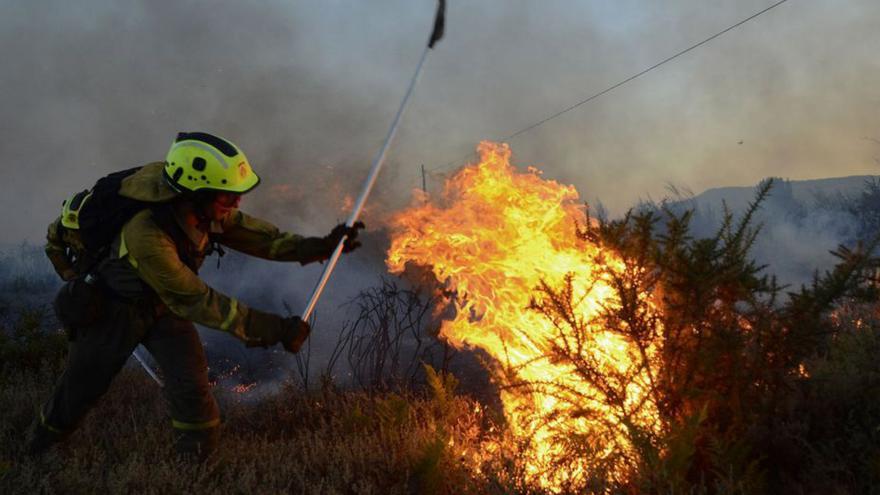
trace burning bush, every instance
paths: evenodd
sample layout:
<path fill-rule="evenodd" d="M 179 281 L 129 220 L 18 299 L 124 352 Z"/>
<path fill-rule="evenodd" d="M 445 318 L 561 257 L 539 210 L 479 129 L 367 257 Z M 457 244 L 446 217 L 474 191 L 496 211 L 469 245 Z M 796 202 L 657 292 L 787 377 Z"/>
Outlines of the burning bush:
<path fill-rule="evenodd" d="M 869 254 L 876 243 L 859 250 L 838 250 L 839 266 L 783 300 L 783 289 L 748 255 L 759 230 L 751 224 L 755 212 L 772 187 L 772 181 L 762 184 L 753 203 L 738 222 L 729 213 L 713 238 L 692 239 L 689 224 L 692 213 L 640 211 L 614 221 L 596 221 L 584 215 L 573 189 L 541 178 L 539 172 L 518 173 L 509 163 L 510 151 L 505 145 L 480 144 L 481 162 L 462 169 L 448 181 L 441 198 L 426 204 L 421 202 L 394 217 L 388 267 L 401 273 L 409 262 L 429 268 L 451 298 L 456 316 L 442 324 L 440 334 L 455 345 L 475 347 L 488 352 L 516 449 L 523 485 L 558 492 L 665 492 L 698 488 L 722 492 L 786 491 L 807 474 L 803 440 L 788 429 L 811 405 L 799 399 L 813 384 L 804 363 L 829 353 L 841 332 L 827 318 L 841 301 L 874 301 L 877 295 L 866 277 L 878 264 Z"/>
<path fill-rule="evenodd" d="M 585 479 L 598 469 L 623 479 L 627 476 L 626 458 L 633 447 L 625 433 L 628 422 L 650 431 L 658 426 L 655 406 L 647 395 L 652 379 L 650 369 L 638 366 L 638 352 L 645 351 L 650 359 L 659 348 L 652 344 L 640 350 L 613 333 L 596 326 L 590 321 L 600 314 L 614 291 L 605 269 L 612 271 L 624 268 L 613 252 L 585 242 L 577 229 L 577 221 L 584 218 L 574 189 L 543 179 L 535 169 L 520 175 L 509 164 L 510 150 L 505 146 L 481 143 L 482 163 L 462 170 L 448 181 L 441 204 L 423 203 L 394 217 L 392 242 L 388 258 L 389 269 L 399 272 L 410 262 L 430 267 L 437 279 L 445 282 L 447 291 L 454 292 L 455 317 L 444 322 L 439 333 L 455 345 L 479 347 L 495 359 L 493 369 L 501 389 L 501 397 L 509 425 L 517 438 L 530 440 L 523 450 L 526 476 L 533 484 L 561 490 L 575 480 Z M 561 335 L 561 339 L 584 337 L 577 343 L 584 359 L 593 362 L 595 370 L 621 387 L 613 401 L 598 381 L 580 375 L 576 365 L 548 358 L 564 327 L 534 311 L 526 311 L 533 289 L 543 280 L 556 285 L 566 279 L 575 298 L 569 301 L 571 312 L 590 329 L 578 335 Z M 569 455 L 574 445 L 561 439 L 583 439 L 575 448 L 589 450 L 589 455 Z"/>

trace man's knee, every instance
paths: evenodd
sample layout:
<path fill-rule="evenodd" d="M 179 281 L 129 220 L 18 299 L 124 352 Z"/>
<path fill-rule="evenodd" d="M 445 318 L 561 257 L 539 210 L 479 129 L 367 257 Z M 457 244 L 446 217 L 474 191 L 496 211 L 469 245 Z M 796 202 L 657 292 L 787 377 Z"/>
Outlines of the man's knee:
<path fill-rule="evenodd" d="M 40 417 L 42 425 L 52 431 L 56 430 L 67 432 L 74 430 L 87 413 L 108 389 L 113 379 L 124 364 L 126 357 L 123 350 L 114 355 L 102 355 L 99 348 L 91 348 L 90 344 L 72 343 L 70 347 L 67 365 L 57 382 L 51 395 L 41 409 Z"/>

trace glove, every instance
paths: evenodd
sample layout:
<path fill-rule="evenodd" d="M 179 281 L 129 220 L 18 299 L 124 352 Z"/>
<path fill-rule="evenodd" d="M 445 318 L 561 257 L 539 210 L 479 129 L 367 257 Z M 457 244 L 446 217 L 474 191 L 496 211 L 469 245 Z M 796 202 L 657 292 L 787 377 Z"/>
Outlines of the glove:
<path fill-rule="evenodd" d="M 310 326 L 297 316 L 285 318 L 274 314 L 251 309 L 247 320 L 245 334 L 245 342 L 247 347 L 265 347 L 281 343 L 286 350 L 293 353 L 298 352 L 310 333 Z"/>
<path fill-rule="evenodd" d="M 299 252 L 298 261 L 304 265 L 317 261 L 322 262 L 331 257 L 342 236 L 347 236 L 343 248 L 344 253 L 350 252 L 362 245 L 356 240 L 358 235 L 359 230 L 364 228 L 363 222 L 358 221 L 352 227 L 348 227 L 344 224 L 337 225 L 327 236 L 321 237 L 310 237 L 302 239 L 298 248 Z"/>
<path fill-rule="evenodd" d="M 297 353 L 301 348 L 310 333 L 310 325 L 298 316 L 283 318 L 281 328 L 280 342 L 287 351 L 293 353 Z"/>
<path fill-rule="evenodd" d="M 366 228 L 363 222 L 359 221 L 349 227 L 343 223 L 338 224 L 324 239 L 328 246 L 330 253 L 335 249 L 341 239 L 346 235 L 346 239 L 343 246 L 343 253 L 351 252 L 362 245 L 357 239 L 359 230 Z"/>

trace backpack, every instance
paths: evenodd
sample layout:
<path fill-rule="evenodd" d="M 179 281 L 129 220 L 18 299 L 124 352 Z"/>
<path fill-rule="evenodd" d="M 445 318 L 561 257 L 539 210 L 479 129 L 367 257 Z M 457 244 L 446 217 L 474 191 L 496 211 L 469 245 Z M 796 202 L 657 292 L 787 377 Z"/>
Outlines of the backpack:
<path fill-rule="evenodd" d="M 209 248 L 205 253 L 198 253 L 195 247 L 173 218 L 173 213 L 167 202 L 152 202 L 133 199 L 118 194 L 123 180 L 141 170 L 143 166 L 129 169 L 112 173 L 98 180 L 91 189 L 82 191 L 63 203 L 61 227 L 77 232 L 79 242 L 84 248 L 78 252 L 73 252 L 75 269 L 80 274 L 87 274 L 109 255 L 112 243 L 127 221 L 144 209 L 152 209 L 154 222 L 173 239 L 178 249 L 178 255 L 183 263 L 197 273 L 201 259 L 215 252 L 221 257 L 226 253 L 213 238 Z"/>
<path fill-rule="evenodd" d="M 143 167 L 137 167 L 112 173 L 98 180 L 91 189 L 81 191 L 63 203 L 61 222 L 63 228 L 76 231 L 83 246 L 83 252 L 75 252 L 76 264 L 82 274 L 89 271 L 98 262 L 105 258 L 115 237 L 130 218 L 143 209 L 152 207 L 156 204 L 133 199 L 118 194 L 123 180 L 138 171 Z"/>

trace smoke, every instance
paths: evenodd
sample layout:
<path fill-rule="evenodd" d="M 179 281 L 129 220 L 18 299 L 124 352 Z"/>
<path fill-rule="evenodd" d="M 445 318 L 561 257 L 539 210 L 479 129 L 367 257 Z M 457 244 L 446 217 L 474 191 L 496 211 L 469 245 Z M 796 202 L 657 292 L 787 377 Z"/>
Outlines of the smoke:
<path fill-rule="evenodd" d="M 63 199 L 109 172 L 162 159 L 176 131 L 203 130 L 225 136 L 243 147 L 264 183 L 244 200 L 243 209 L 303 235 L 322 235 L 346 215 L 345 198 L 355 196 L 392 118 L 430 29 L 435 4 L 431 0 L 317 1 L 83 0 L 4 1 L 0 7 L 0 144 L 4 175 L 0 206 L 5 213 L 1 243 L 40 242 Z M 541 167 L 550 178 L 576 185 L 584 197 L 601 200 L 616 215 L 645 197 L 660 197 L 667 182 L 698 190 L 721 185 L 752 184 L 769 175 L 799 178 L 874 173 L 878 145 L 863 137 L 876 137 L 880 40 L 876 30 L 880 4 L 873 0 L 851 0 L 844 9 L 836 2 L 805 0 L 786 4 L 658 70 L 512 141 L 516 162 Z M 485 0 L 449 2 L 446 35 L 431 57 L 365 218 L 374 229 L 388 212 L 408 201 L 410 191 L 421 184 L 419 164 L 430 168 L 429 191 L 436 191 L 444 174 L 467 159 L 479 140 L 504 137 L 621 80 L 769 5 L 768 0 L 716 1 Z M 206 277 L 227 292 L 280 312 L 282 299 L 299 309 L 320 269 L 239 260 Z M 330 304 L 358 291 L 381 267 L 377 252 L 358 261 L 345 262 L 330 288 Z M 235 263 L 244 267 L 238 276 L 222 276 Z"/>
<path fill-rule="evenodd" d="M 317 234 L 338 217 L 344 192 L 355 192 L 365 154 L 371 152 L 384 124 L 379 118 L 393 110 L 379 100 L 385 91 L 382 81 L 360 79 L 360 96 L 351 77 L 336 77 L 333 58 L 319 42 L 318 30 L 331 28 L 330 19 L 300 17 L 296 8 L 282 2 L 261 4 L 259 8 L 238 2 L 219 4 L 196 2 L 133 2 L 123 6 L 113 2 L 92 1 L 90 5 L 53 2 L 5 7 L 1 29 L 3 57 L 7 62 L 0 98 L 3 131 L 9 193 L 2 196 L 2 207 L 27 214 L 13 216 L 4 233 L 11 239 L 38 239 L 63 198 L 111 171 L 161 159 L 177 130 L 208 130 L 228 137 L 244 148 L 266 184 L 245 206 L 289 228 Z M 289 193 L 280 198 L 270 192 L 283 185 Z M 382 74 L 380 66 L 369 71 Z"/>
<path fill-rule="evenodd" d="M 870 205 L 862 201 L 863 195 L 874 195 L 870 176 L 855 176 L 845 178 L 794 182 L 776 179 L 767 197 L 760 205 L 750 227 L 759 231 L 750 255 L 761 265 L 766 266 L 762 274 L 775 276 L 780 284 L 788 286 L 790 291 L 812 282 L 814 274 L 831 269 L 838 260 L 831 253 L 843 245 L 850 247 L 876 234 L 876 229 L 869 220 L 874 214 Z M 733 216 L 734 228 L 738 225 L 755 196 L 758 186 L 753 187 L 732 187 L 709 190 L 702 194 L 667 203 L 673 211 L 693 210 L 692 233 L 697 238 L 713 238 L 724 221 L 725 207 Z"/>
<path fill-rule="evenodd" d="M 386 131 L 429 30 L 434 7 L 431 1 L 318 2 L 86 1 L 45 0 L 37 2 L 6 2 L 0 9 L 0 54 L 6 65 L 0 76 L 0 131 L 6 174 L 0 208 L 20 213 L 6 218 L 4 240 L 39 239 L 62 199 L 107 172 L 161 158 L 178 130 L 209 130 L 241 144 L 266 182 L 245 206 L 287 228 L 318 232 L 343 215 L 338 208 L 346 195 L 354 195 Z M 696 190 L 727 184 L 751 184 L 768 175 L 801 178 L 873 172 L 877 145 L 863 138 L 876 136 L 878 98 L 869 81 L 878 81 L 880 40 L 873 28 L 880 17 L 880 3 L 855 0 L 842 9 L 838 4 L 808 0 L 784 5 L 652 73 L 516 139 L 512 146 L 521 163 L 543 166 L 554 178 L 576 184 L 585 196 L 600 198 L 616 213 L 630 206 L 639 198 L 660 193 L 664 183 L 685 184 Z M 764 0 L 736 2 L 562 1 L 550 3 L 488 0 L 481 2 L 450 2 L 447 37 L 432 54 L 375 199 L 390 207 L 404 202 L 409 190 L 420 185 L 419 166 L 459 165 L 479 140 L 501 138 L 622 79 L 768 5 Z M 276 186 L 288 186 L 282 200 L 269 192 Z"/>

